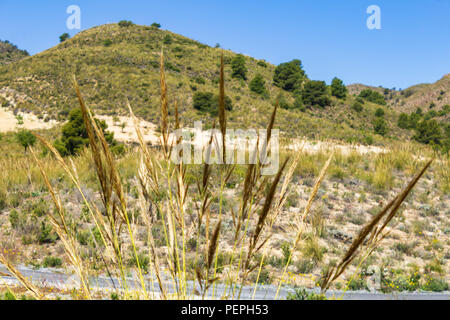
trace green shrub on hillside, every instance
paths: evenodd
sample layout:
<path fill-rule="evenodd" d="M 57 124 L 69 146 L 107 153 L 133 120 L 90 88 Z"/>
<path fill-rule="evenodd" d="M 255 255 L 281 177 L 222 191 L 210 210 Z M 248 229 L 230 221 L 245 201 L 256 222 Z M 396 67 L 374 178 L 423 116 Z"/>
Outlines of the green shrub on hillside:
<path fill-rule="evenodd" d="M 123 20 L 121 21 L 117 24 L 121 27 L 129 27 L 135 24 L 131 21 Z"/>
<path fill-rule="evenodd" d="M 219 97 L 214 95 L 213 93 L 207 92 L 195 92 L 193 99 L 193 107 L 197 110 L 204 112 L 209 112 L 213 116 L 217 115 L 218 113 Z M 225 106 L 226 110 L 231 111 L 232 109 L 232 102 L 229 97 L 225 97 Z"/>
<path fill-rule="evenodd" d="M 375 116 L 380 118 L 384 117 L 385 113 L 385 111 L 381 108 L 377 108 L 377 110 L 375 112 Z"/>
<path fill-rule="evenodd" d="M 384 96 L 378 92 L 368 89 L 364 89 L 359 95 L 359 96 L 367 101 L 382 105 L 386 105 L 386 101 Z"/>
<path fill-rule="evenodd" d="M 442 133 L 438 123 L 436 120 L 423 120 L 418 123 L 416 128 L 416 132 L 413 138 L 417 141 L 425 144 L 438 145 L 442 145 Z"/>
<path fill-rule="evenodd" d="M 247 70 L 248 72 L 246 65 L 245 58 L 243 55 L 239 54 L 234 57 L 231 62 L 232 72 L 232 78 L 240 79 L 245 80 L 247 79 Z"/>
<path fill-rule="evenodd" d="M 363 110 L 363 106 L 360 102 L 356 101 L 352 104 L 352 109 L 356 111 L 357 112 L 361 112 Z"/>
<path fill-rule="evenodd" d="M 397 124 L 399 128 L 405 129 L 409 129 L 409 118 L 407 114 L 405 113 L 401 113 L 399 116 Z"/>
<path fill-rule="evenodd" d="M 58 268 L 62 266 L 62 261 L 60 258 L 56 257 L 49 256 L 45 258 L 43 262 L 43 267 L 46 268 Z"/>
<path fill-rule="evenodd" d="M 380 134 L 378 135 L 384 136 L 387 134 L 388 130 L 387 124 L 385 120 L 382 118 L 377 118 L 374 123 L 374 129 L 375 133 Z"/>
<path fill-rule="evenodd" d="M 303 101 L 304 105 L 308 107 L 314 107 L 318 106 L 322 108 L 329 105 L 331 101 L 328 95 L 328 91 L 326 83 L 323 81 L 310 81 L 305 84 L 301 94 Z"/>
<path fill-rule="evenodd" d="M 261 74 L 257 74 L 252 80 L 249 85 L 250 90 L 258 94 L 262 94 L 261 95 L 267 92 L 265 85 L 265 81 Z"/>

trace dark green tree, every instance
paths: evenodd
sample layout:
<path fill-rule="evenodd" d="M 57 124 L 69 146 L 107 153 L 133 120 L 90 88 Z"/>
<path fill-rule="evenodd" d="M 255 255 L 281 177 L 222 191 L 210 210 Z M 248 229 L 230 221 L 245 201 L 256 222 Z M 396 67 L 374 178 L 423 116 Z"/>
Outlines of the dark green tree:
<path fill-rule="evenodd" d="M 232 72 L 232 78 L 235 78 L 245 80 L 247 79 L 247 69 L 246 65 L 245 58 L 244 56 L 239 54 L 234 57 L 231 62 Z"/>
<path fill-rule="evenodd" d="M 26 152 L 28 148 L 33 146 L 34 145 L 36 141 L 36 137 L 29 131 L 24 129 L 22 129 L 17 132 L 16 137 L 19 144 L 23 147 L 24 147 L 24 151 Z"/>
<path fill-rule="evenodd" d="M 161 28 L 161 24 L 160 24 L 156 22 L 154 22 L 151 26 L 158 29 Z"/>
<path fill-rule="evenodd" d="M 219 104 L 219 97 L 209 92 L 195 92 L 193 99 L 193 107 L 197 110 L 204 112 L 209 112 L 212 116 L 216 116 L 218 114 Z M 225 109 L 231 112 L 232 108 L 232 102 L 229 97 L 225 97 Z"/>
<path fill-rule="evenodd" d="M 67 33 L 62 34 L 59 38 L 61 43 L 69 39 L 70 37 L 71 36 Z"/>
<path fill-rule="evenodd" d="M 258 94 L 262 94 L 261 95 L 267 92 L 265 85 L 265 81 L 261 74 L 257 74 L 252 80 L 249 85 L 250 90 Z"/>
<path fill-rule="evenodd" d="M 346 98 L 346 97 L 348 90 L 346 86 L 344 84 L 342 80 L 336 77 L 332 80 L 331 87 L 331 95 L 339 99 L 343 99 Z"/>
<path fill-rule="evenodd" d="M 329 105 L 331 101 L 328 94 L 328 89 L 326 83 L 323 81 L 310 81 L 305 84 L 303 89 L 301 92 L 303 104 L 308 107 L 313 107 L 318 106 L 322 108 Z"/>
<path fill-rule="evenodd" d="M 289 62 L 280 64 L 275 70 L 273 81 L 275 86 L 279 87 L 287 91 L 291 91 L 292 92 L 296 90 L 301 89 L 302 85 L 306 78 L 301 61 L 296 59 Z"/>

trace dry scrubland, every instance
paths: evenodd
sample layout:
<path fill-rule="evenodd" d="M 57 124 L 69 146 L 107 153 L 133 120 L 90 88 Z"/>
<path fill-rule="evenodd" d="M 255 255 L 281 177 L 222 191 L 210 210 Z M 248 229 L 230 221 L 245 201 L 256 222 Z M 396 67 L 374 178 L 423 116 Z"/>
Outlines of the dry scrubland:
<path fill-rule="evenodd" d="M 295 96 L 273 85 L 274 65 L 246 56 L 247 81 L 231 77 L 234 52 L 207 46 L 196 41 L 153 27 L 114 24 L 93 28 L 42 53 L 19 60 L 8 55 L 5 66 L 0 65 L 0 260 L 27 288 L 4 288 L 0 281 L 0 299 L 17 297 L 54 298 L 56 292 L 21 277 L 14 266 L 25 265 L 74 273 L 81 280 L 79 289 L 56 294 L 73 299 L 112 298 L 174 298 L 209 297 L 218 283 L 225 284 L 228 298 L 238 298 L 241 284 L 253 285 L 272 284 L 276 289 L 281 286 L 364 291 L 373 266 L 381 268 L 381 291 L 448 291 L 450 224 L 450 175 L 448 154 L 433 151 L 431 147 L 411 141 L 414 131 L 398 127 L 399 110 L 414 111 L 418 104 L 431 104 L 440 113 L 423 115 L 440 120 L 443 131 L 442 142 L 448 144 L 447 76 L 433 85 L 421 85 L 402 91 L 379 88 L 370 88 L 384 95 L 387 103 L 381 105 L 356 97 L 366 86 L 350 86 L 350 94 L 340 99 L 330 97 L 330 106 L 299 109 L 293 108 Z M 214 123 L 223 132 L 228 128 L 277 128 L 282 130 L 281 167 L 277 175 L 268 178 L 260 175 L 260 165 L 235 166 L 175 166 L 169 162 L 168 132 L 180 126 L 190 128 L 195 120 L 203 120 L 207 129 Z M 61 158 L 52 147 L 70 110 L 80 105 L 91 145 L 76 156 Z M 92 119 L 91 108 L 99 119 L 105 120 L 117 139 L 126 142 L 126 153 L 120 156 L 112 155 L 102 133 Z M 193 97 L 196 92 L 219 93 L 218 116 L 193 109 Z M 6 132 L 16 127 L 16 115 L 22 115 L 23 126 L 34 131 L 41 140 L 28 151 L 18 144 L 15 132 Z M 95 292 L 87 280 L 88 275 L 111 275 L 122 283 L 113 293 Z M 248 84 L 258 73 L 264 81 L 267 92 L 262 95 L 251 91 Z M 374 132 L 374 124 L 381 117 L 388 128 L 383 136 Z M 126 278 L 133 276 L 142 286 L 139 290 L 130 290 Z M 135 115 L 147 121 L 139 128 L 127 104 L 128 100 Z M 307 296 L 300 290 L 295 298 L 320 299 L 317 295 Z M 225 93 L 234 106 L 226 111 Z M 176 293 L 167 289 L 168 282 L 177 287 Z M 195 291 L 188 289 L 189 280 L 195 282 Z M 7 119 L 9 128 L 2 125 L 1 117 Z M 152 295 L 155 288 L 161 290 L 161 295 Z M 79 82 L 73 83 L 72 74 L 76 74 Z M 309 140 L 301 149 L 303 136 Z M 159 53 L 163 43 L 165 58 Z M 353 108 L 357 101 L 362 109 Z"/>
<path fill-rule="evenodd" d="M 188 298 L 194 295 L 203 296 L 219 282 L 227 285 L 229 297 L 239 297 L 239 284 L 268 284 L 357 290 L 364 289 L 369 265 L 382 268 L 382 291 L 446 290 L 448 286 L 450 184 L 449 161 L 447 156 L 437 155 L 425 147 L 414 144 L 391 143 L 386 153 L 333 152 L 326 150 L 310 153 L 305 150 L 291 151 L 286 141 L 281 156 L 283 165 L 276 176 L 267 178 L 259 175 L 260 166 L 175 166 L 167 161 L 170 152 L 166 132 L 179 122 L 173 105 L 167 105 L 166 83 L 161 73 L 161 147 L 150 149 L 145 144 L 129 145 L 129 152 L 118 158 L 111 155 L 82 100 L 79 95 L 91 144 L 81 155 L 65 159 L 59 158 L 50 145 L 40 145 L 27 152 L 17 144 L 13 133 L 2 134 L 0 142 L 0 165 L 2 177 L 0 181 L 0 259 L 15 273 L 14 265 L 25 264 L 40 267 L 71 268 L 82 280 L 79 290 L 71 292 L 72 298 L 88 299 L 99 296 L 90 289 L 86 276 L 90 274 L 110 274 L 122 280 L 122 287 L 110 297 L 117 298 L 153 298 L 152 291 L 146 284 L 147 275 L 153 275 L 152 286 L 162 289 L 162 298 Z M 47 291 L 22 278 L 29 295 L 42 299 Z M 132 273 L 142 285 L 141 291 L 128 290 L 125 278 Z M 37 132 L 42 142 L 54 140 L 59 128 Z M 222 102 L 219 109 L 219 128 L 226 131 L 226 111 Z M 267 116 L 269 132 L 273 127 L 277 108 Z M 166 279 L 177 285 L 177 293 L 166 291 Z M 188 293 L 186 283 L 193 279 L 197 290 Z M 437 156 L 431 166 L 420 174 L 428 160 Z M 390 225 L 384 230 L 383 221 Z"/>

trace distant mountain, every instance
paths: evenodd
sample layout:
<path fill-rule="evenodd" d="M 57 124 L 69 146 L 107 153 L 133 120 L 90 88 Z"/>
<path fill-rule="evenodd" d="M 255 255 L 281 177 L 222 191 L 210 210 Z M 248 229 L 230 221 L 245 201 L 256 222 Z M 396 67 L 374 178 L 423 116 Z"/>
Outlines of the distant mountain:
<path fill-rule="evenodd" d="M 0 65 L 5 65 L 22 59 L 30 55 L 28 53 L 26 50 L 22 50 L 18 49 L 16 45 L 13 44 L 8 41 L 1 41 L 0 39 Z"/>

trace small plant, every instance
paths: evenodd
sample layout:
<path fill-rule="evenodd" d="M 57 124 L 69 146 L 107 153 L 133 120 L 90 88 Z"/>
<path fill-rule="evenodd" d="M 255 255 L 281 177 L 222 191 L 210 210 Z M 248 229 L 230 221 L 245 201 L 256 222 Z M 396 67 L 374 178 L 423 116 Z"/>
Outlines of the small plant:
<path fill-rule="evenodd" d="M 18 143 L 24 148 L 25 152 L 26 152 L 28 148 L 33 146 L 36 142 L 36 138 L 30 131 L 22 129 L 16 135 Z"/>
<path fill-rule="evenodd" d="M 318 294 L 313 292 L 308 292 L 305 288 L 295 289 L 295 293 L 289 293 L 287 299 L 288 300 L 327 300 L 326 296 L 322 294 Z"/>
<path fill-rule="evenodd" d="M 45 258 L 43 262 L 43 267 L 46 268 L 58 268 L 62 266 L 62 261 L 60 258 L 56 257 L 49 256 Z"/>

